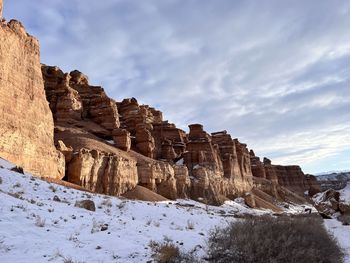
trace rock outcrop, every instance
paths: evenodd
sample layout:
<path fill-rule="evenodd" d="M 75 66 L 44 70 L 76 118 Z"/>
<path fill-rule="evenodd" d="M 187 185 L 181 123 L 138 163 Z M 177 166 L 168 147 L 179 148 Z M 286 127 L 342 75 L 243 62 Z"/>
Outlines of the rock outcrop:
<path fill-rule="evenodd" d="M 346 199 L 347 196 L 338 191 L 332 189 L 328 189 L 327 191 L 320 193 L 319 193 L 313 197 L 314 205 L 320 214 L 325 218 L 332 218 L 338 216 L 338 214 L 346 215 L 350 215 L 350 203 L 348 199 Z"/>
<path fill-rule="evenodd" d="M 62 154 L 55 150 L 53 138 L 54 125 L 51 111 L 45 98 L 45 94 L 40 66 L 40 53 L 38 40 L 27 34 L 25 29 L 19 21 L 12 20 L 9 22 L 1 21 L 0 26 L 0 138 L 0 156 L 22 167 L 27 171 L 39 176 L 55 178 L 62 178 L 64 175 L 64 158 Z M 2 0 L 0 5 L 2 8 Z"/>
<path fill-rule="evenodd" d="M 265 157 L 262 163 L 259 157 L 256 157 L 253 151 L 250 152 L 250 157 L 252 165 L 252 171 L 254 177 L 267 179 L 275 184 L 282 186 L 302 196 L 303 196 L 305 192 L 311 190 L 310 193 L 312 195 L 320 191 L 320 187 L 317 181 L 314 177 L 306 177 L 299 166 L 291 166 L 273 165 L 270 160 Z"/>
<path fill-rule="evenodd" d="M 319 190 L 317 182 L 313 176 L 305 177 L 299 166 L 289 166 L 273 165 L 269 159 L 256 157 L 253 150 L 248 151 L 247 145 L 232 137 L 225 130 L 208 134 L 201 124 L 190 124 L 188 134 L 163 118 L 162 112 L 148 105 L 140 105 L 134 97 L 117 102 L 109 98 L 102 87 L 90 85 L 87 76 L 76 70 L 65 73 L 57 67 L 40 65 L 38 41 L 27 34 L 21 23 L 13 20 L 8 23 L 0 21 L 0 156 L 21 166 L 35 174 L 57 180 L 64 179 L 91 191 L 111 195 L 123 195 L 140 196 L 146 200 L 147 192 L 158 193 L 149 199 L 161 199 L 192 198 L 211 204 L 218 204 L 242 195 L 250 206 L 266 208 L 279 212 L 276 201 L 303 202 L 304 192 L 315 193 Z M 2 0 L 0 0 L 0 19 L 2 11 Z"/>
<path fill-rule="evenodd" d="M 67 179 L 92 191 L 116 195 L 124 194 L 137 184 L 169 199 L 190 198 L 213 204 L 219 204 L 226 200 L 245 195 L 255 189 L 277 200 L 291 195 L 285 187 L 302 195 L 306 189 L 303 172 L 296 166 L 282 166 L 272 165 L 270 160 L 265 157 L 262 163 L 253 151 L 249 152 L 246 145 L 233 138 L 225 131 L 216 132 L 209 135 L 200 123 L 189 125 L 189 133 L 179 129 L 173 124 L 163 120 L 163 113 L 147 105 L 140 105 L 135 98 L 125 99 L 112 105 L 101 88 L 95 88 L 88 85 L 87 77 L 78 71 L 65 74 L 56 67 L 42 66 L 47 95 L 57 128 L 56 135 L 56 143 L 66 158 Z M 120 159 L 120 152 L 100 150 L 103 143 L 111 144 L 123 151 L 123 158 Z M 75 135 L 63 136 L 59 129 L 78 131 L 86 135 Z M 88 146 L 83 140 L 92 135 L 97 136 L 94 140 L 100 140 L 98 147 L 91 141 Z M 66 146 L 73 146 L 75 154 L 67 159 L 70 155 L 64 147 L 59 145 L 60 139 Z M 254 203 L 263 205 L 262 197 L 252 194 L 250 200 L 261 200 Z M 91 98 L 102 98 L 101 107 L 91 102 Z M 92 103 L 95 115 L 90 113 Z M 260 178 L 264 181 L 259 182 L 253 178 Z M 105 138 L 114 140 L 107 143 Z M 104 123 L 114 123 L 110 127 Z"/>
<path fill-rule="evenodd" d="M 119 120 L 117 108 L 114 100 L 109 98 L 101 87 L 89 85 L 87 76 L 76 70 L 69 73 L 64 73 L 57 67 L 53 67 L 42 65 L 42 72 L 44 79 L 46 95 L 47 99 L 56 122 L 65 122 L 73 124 L 77 126 L 83 127 L 92 133 L 105 138 L 112 138 L 113 131 L 119 128 Z"/>
<path fill-rule="evenodd" d="M 82 186 L 87 189 L 94 192 L 112 195 L 120 195 L 134 188 L 138 183 L 138 176 L 136 159 L 113 146 L 108 144 L 103 140 L 81 128 L 76 127 L 72 125 L 60 123 L 55 127 L 55 140 L 58 147 L 66 157 L 66 180 L 72 183 Z M 67 147 L 62 146 L 62 141 Z"/>

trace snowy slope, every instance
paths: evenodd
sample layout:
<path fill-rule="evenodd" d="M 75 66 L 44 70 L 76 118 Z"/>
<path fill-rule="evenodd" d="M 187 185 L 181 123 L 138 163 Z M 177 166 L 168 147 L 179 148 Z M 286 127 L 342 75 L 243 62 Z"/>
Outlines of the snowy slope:
<path fill-rule="evenodd" d="M 195 249 L 199 257 L 204 254 L 205 241 L 209 230 L 217 226 L 224 226 L 228 221 L 237 220 L 232 216 L 245 213 L 262 214 L 269 211 L 253 210 L 238 202 L 229 202 L 221 207 L 206 206 L 197 202 L 182 200 L 175 202 L 165 202 L 155 203 L 123 200 L 118 198 L 83 192 L 48 183 L 30 175 L 13 172 L 8 170 L 12 165 L 0 159 L 0 177 L 2 182 L 0 186 L 0 262 L 63 262 L 64 258 L 71 259 L 75 262 L 145 262 L 151 259 L 152 253 L 149 247 L 150 241 L 172 240 L 186 251 Z M 76 200 L 90 199 L 96 203 L 96 213 L 80 208 L 74 207 Z M 107 231 L 101 231 L 101 225 L 109 224 Z M 56 195 L 61 202 L 52 201 Z"/>
<path fill-rule="evenodd" d="M 349 255 L 350 249 L 350 226 L 346 226 L 342 225 L 342 223 L 336 219 L 327 219 L 329 220 L 324 220 L 324 222 L 325 226 L 329 233 L 331 233 L 337 240 L 339 244 L 347 253 L 344 263 L 350 263 L 350 253 Z"/>
<path fill-rule="evenodd" d="M 344 202 L 350 203 L 350 182 L 348 182 L 346 187 L 343 189 L 339 191 L 341 200 L 346 201 Z"/>
<path fill-rule="evenodd" d="M 183 200 L 153 203 L 149 202 L 134 201 L 84 192 L 45 182 L 28 174 L 21 174 L 9 170 L 15 166 L 1 159 L 0 161 L 0 262 L 12 263 L 31 262 L 64 262 L 70 259 L 74 262 L 147 262 L 152 260 L 152 252 L 149 246 L 150 241 L 156 241 L 171 240 L 184 251 L 195 251 L 198 257 L 204 256 L 207 237 L 209 231 L 217 226 L 221 227 L 245 214 L 259 215 L 273 212 L 251 209 L 245 206 L 242 199 L 226 202 L 222 207 L 206 206 L 195 201 Z M 84 199 L 94 200 L 97 211 L 93 212 L 74 206 L 75 202 Z M 302 213 L 307 206 L 290 206 L 289 213 Z M 108 226 L 107 230 L 101 232 L 101 227 Z M 61 201 L 54 201 L 58 197 Z"/>

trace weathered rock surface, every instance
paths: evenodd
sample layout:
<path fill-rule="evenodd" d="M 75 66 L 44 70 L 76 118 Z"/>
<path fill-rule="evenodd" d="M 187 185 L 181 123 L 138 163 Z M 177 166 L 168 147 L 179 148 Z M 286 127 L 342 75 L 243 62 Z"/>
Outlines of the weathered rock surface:
<path fill-rule="evenodd" d="M 120 195 L 134 188 L 138 183 L 138 175 L 137 171 L 136 160 L 125 152 L 107 144 L 104 141 L 80 128 L 74 127 L 67 124 L 63 125 L 56 127 L 55 140 L 58 144 L 62 141 L 67 145 L 69 150 L 73 148 L 73 155 L 67 163 L 66 176 L 69 182 L 74 183 L 94 192 L 112 195 Z M 59 150 L 65 149 L 62 145 Z M 66 157 L 67 150 L 63 151 Z"/>
<path fill-rule="evenodd" d="M 302 196 L 303 196 L 306 191 L 309 191 L 310 196 L 320 192 L 320 186 L 315 177 L 311 176 L 305 176 L 300 167 L 298 166 L 291 166 L 273 165 L 270 160 L 265 157 L 262 163 L 259 157 L 256 157 L 254 153 L 251 150 L 250 156 L 252 167 L 252 172 L 254 177 L 267 179 L 274 183 L 284 187 Z"/>
<path fill-rule="evenodd" d="M 332 218 L 338 215 L 339 214 L 346 215 L 350 215 L 350 202 L 344 198 L 340 192 L 333 189 L 328 189 L 327 191 L 320 193 L 316 194 L 313 198 L 314 202 L 314 205 L 318 211 L 323 217 L 328 218 Z"/>
<path fill-rule="evenodd" d="M 13 20 L 9 22 L 1 21 L 0 26 L 0 134 L 0 156 L 22 167 L 27 171 L 43 177 L 60 178 L 64 177 L 64 158 L 62 154 L 57 151 L 54 146 L 53 135 L 54 125 L 51 112 L 45 97 L 43 82 L 40 67 L 40 58 L 39 43 L 35 38 L 27 34 L 25 29 L 20 22 Z M 0 5 L 2 9 L 2 0 Z"/>
<path fill-rule="evenodd" d="M 245 145 L 238 142 L 238 140 L 232 140 L 231 136 L 225 132 L 212 133 L 212 137 L 204 131 L 202 125 L 198 124 L 189 125 L 190 131 L 188 137 L 188 141 L 184 155 L 184 161 L 189 171 L 190 177 L 194 178 L 191 182 L 191 197 L 195 199 L 204 199 L 211 203 L 220 203 L 227 198 L 232 198 L 240 195 L 252 189 L 252 173 L 250 167 L 250 160 L 248 151 Z"/>
<path fill-rule="evenodd" d="M 306 183 L 308 187 L 309 190 L 308 191 L 309 196 L 312 196 L 322 191 L 322 188 L 320 183 L 315 176 L 308 174 L 306 174 L 305 177 Z"/>
<path fill-rule="evenodd" d="M 150 189 L 137 185 L 139 186 L 137 186 L 131 190 L 123 194 L 122 196 L 126 198 L 131 199 L 146 201 L 151 201 L 156 202 L 163 201 L 167 201 L 168 199 L 158 194 L 153 191 L 149 190 Z"/>
<path fill-rule="evenodd" d="M 53 111 L 54 119 L 60 122 L 65 121 L 70 123 L 74 123 L 78 126 L 84 125 L 78 122 L 81 121 L 85 121 L 85 125 L 89 122 L 99 126 L 101 126 L 97 129 L 90 128 L 91 133 L 108 138 L 111 138 L 113 130 L 119 128 L 119 120 L 117 108 L 114 100 L 110 99 L 105 93 L 102 87 L 94 86 L 89 85 L 87 76 L 76 70 L 69 73 L 64 73 L 57 67 L 42 65 L 42 76 L 43 74 L 47 100 L 49 101 L 51 111 Z"/>
<path fill-rule="evenodd" d="M 163 116 L 161 112 L 147 105 L 139 105 L 135 98 L 131 98 L 129 99 L 125 99 L 121 102 L 117 103 L 120 116 L 121 128 L 125 129 L 130 132 L 132 140 L 132 149 L 150 158 L 166 160 L 172 162 L 178 158 L 180 158 L 185 149 L 186 133 L 178 128 L 173 124 L 163 121 Z"/>

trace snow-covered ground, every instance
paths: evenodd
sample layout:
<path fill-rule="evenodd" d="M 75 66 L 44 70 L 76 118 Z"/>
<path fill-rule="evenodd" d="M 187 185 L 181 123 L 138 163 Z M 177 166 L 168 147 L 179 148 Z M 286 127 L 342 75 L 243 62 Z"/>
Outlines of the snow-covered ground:
<path fill-rule="evenodd" d="M 333 219 L 328 219 L 324 220 L 324 224 L 326 228 L 338 241 L 340 246 L 343 247 L 348 254 L 345 260 L 345 263 L 350 263 L 350 227 L 348 224 L 347 226 L 343 225 L 340 221 L 335 218 L 341 214 L 337 213 L 336 212 Z M 350 183 L 348 182 L 346 187 L 343 189 L 339 191 L 340 195 L 340 200 L 344 202 L 350 203 Z M 321 202 L 324 196 L 324 193 L 320 193 L 316 195 L 315 195 L 313 199 L 315 203 L 317 203 Z M 332 205 L 331 204 L 328 200 L 330 206 Z"/>
<path fill-rule="evenodd" d="M 270 211 L 253 210 L 238 202 L 228 202 L 221 207 L 207 206 L 197 202 L 186 200 L 153 203 L 148 202 L 124 200 L 119 198 L 84 192 L 45 182 L 26 173 L 24 175 L 8 170 L 15 166 L 0 159 L 0 176 L 1 180 L 0 189 L 0 262 L 37 262 L 62 262 L 66 259 L 71 258 L 73 262 L 146 262 L 151 259 L 152 252 L 149 246 L 150 241 L 156 241 L 171 240 L 185 251 L 196 250 L 199 256 L 203 255 L 206 241 L 209 230 L 217 226 L 223 226 L 240 214 L 264 214 Z M 97 207 L 95 212 L 75 207 L 75 201 L 92 199 Z M 107 230 L 101 232 L 101 227 L 109 225 Z M 55 195 L 61 201 L 54 201 Z"/>
<path fill-rule="evenodd" d="M 150 202 L 134 201 L 75 190 L 43 181 L 27 173 L 22 174 L 9 170 L 15 166 L 0 158 L 0 262 L 12 263 L 31 262 L 70 262 L 100 262 L 148 262 L 152 260 L 151 241 L 161 242 L 165 240 L 170 240 L 184 251 L 195 251 L 198 256 L 205 255 L 206 241 L 210 230 L 216 227 L 221 227 L 245 214 L 252 214 L 259 215 L 272 212 L 247 208 L 241 198 L 228 202 L 220 207 L 208 206 L 194 201 L 186 200 L 171 201 L 154 203 Z M 97 207 L 95 212 L 76 207 L 74 202 L 87 199 L 93 201 Z M 290 213 L 301 212 L 306 208 L 302 206 L 290 206 Z M 328 228 L 336 232 L 342 227 L 337 225 L 337 229 L 331 226 Z"/>
<path fill-rule="evenodd" d="M 340 199 L 343 201 L 348 202 L 346 203 L 350 203 L 350 182 L 348 182 L 346 187 L 343 189 L 339 191 L 340 195 Z"/>
<path fill-rule="evenodd" d="M 346 226 L 342 225 L 342 223 L 336 219 L 326 219 L 328 220 L 324 220 L 324 222 L 325 226 L 329 233 L 330 233 L 337 239 L 339 244 L 347 253 L 344 263 L 350 263 L 350 253 L 349 255 L 350 249 L 350 226 Z"/>

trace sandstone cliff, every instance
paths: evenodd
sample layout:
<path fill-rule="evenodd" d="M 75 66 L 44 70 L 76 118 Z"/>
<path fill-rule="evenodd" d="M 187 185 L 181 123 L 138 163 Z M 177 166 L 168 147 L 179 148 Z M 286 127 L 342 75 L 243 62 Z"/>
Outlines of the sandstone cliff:
<path fill-rule="evenodd" d="M 39 58 L 40 53 L 38 41 L 27 34 L 21 23 L 13 20 L 8 23 L 1 21 L 0 34 L 0 118 L 0 156 L 22 166 L 27 170 L 39 176 L 65 180 L 95 192 L 113 195 L 121 195 L 144 187 L 169 199 L 190 198 L 213 204 L 220 204 L 227 199 L 244 196 L 248 205 L 272 209 L 278 212 L 277 201 L 303 202 L 304 192 L 316 193 L 320 187 L 314 177 L 305 177 L 299 166 L 272 165 L 270 160 L 266 158 L 261 162 L 251 149 L 250 153 L 246 144 L 240 142 L 225 131 L 221 131 L 208 134 L 201 124 L 190 124 L 188 134 L 163 118 L 162 112 L 148 105 L 140 105 L 134 97 L 117 102 L 107 96 L 102 87 L 90 85 L 87 76 L 76 70 L 66 74 L 57 67 L 40 65 Z M 0 18 L 2 7 L 2 0 L 0 0 Z"/>
<path fill-rule="evenodd" d="M 314 178 L 310 177 L 306 177 L 299 166 L 292 166 L 272 165 L 271 161 L 265 157 L 262 163 L 259 157 L 255 156 L 254 152 L 252 150 L 250 153 L 252 166 L 253 176 L 259 178 L 263 178 L 268 180 L 274 183 L 284 187 L 302 196 L 303 196 L 305 191 L 312 189 L 310 193 L 314 194 L 320 190 L 317 182 Z"/>
<path fill-rule="evenodd" d="M 27 34 L 25 29 L 19 21 L 12 20 L 7 23 L 4 21 L 0 22 L 0 135 L 0 157 L 4 158 L 20 166 L 36 175 L 55 178 L 62 178 L 64 175 L 64 159 L 61 153 L 57 152 L 54 146 L 53 137 L 54 126 L 51 112 L 45 98 L 45 94 L 40 66 L 40 53 L 38 41 L 33 37 Z M 2 9 L 2 0 L 0 6 Z"/>
<path fill-rule="evenodd" d="M 110 194 L 121 194 L 138 184 L 171 199 L 182 198 L 188 198 L 201 199 L 211 203 L 220 203 L 227 198 L 233 198 L 251 190 L 253 185 L 249 153 L 245 144 L 240 143 L 225 132 L 221 132 L 210 135 L 204 131 L 202 125 L 191 125 L 189 134 L 178 128 L 173 124 L 163 120 L 163 113 L 147 105 L 139 105 L 135 98 L 127 99 L 117 103 L 107 97 L 102 88 L 90 86 L 87 77 L 78 71 L 63 73 L 59 68 L 43 65 L 42 70 L 47 98 L 54 117 L 56 127 L 55 134 L 55 142 L 66 158 L 66 179 L 94 191 Z M 112 169 L 106 167 L 110 167 L 110 159 L 116 160 L 123 155 L 121 162 L 128 163 Z M 71 155 L 67 149 L 71 147 L 75 154 Z M 108 182 L 116 182 L 113 189 Z"/>

